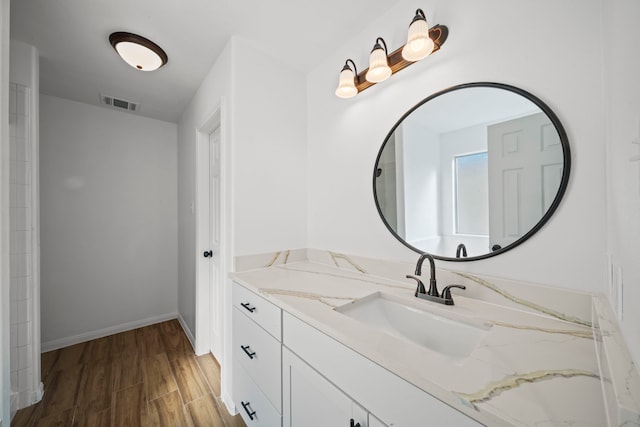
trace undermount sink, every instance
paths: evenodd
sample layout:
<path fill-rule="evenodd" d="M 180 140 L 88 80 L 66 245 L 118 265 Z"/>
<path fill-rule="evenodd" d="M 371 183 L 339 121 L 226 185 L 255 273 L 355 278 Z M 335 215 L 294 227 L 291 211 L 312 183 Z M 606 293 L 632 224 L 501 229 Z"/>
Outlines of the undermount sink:
<path fill-rule="evenodd" d="M 492 325 L 484 322 L 479 322 L 449 313 L 444 314 L 445 310 L 430 311 L 424 301 L 409 300 L 378 292 L 346 305 L 335 308 L 335 311 L 389 334 L 453 358 L 460 359 L 467 357 L 482 341 Z"/>

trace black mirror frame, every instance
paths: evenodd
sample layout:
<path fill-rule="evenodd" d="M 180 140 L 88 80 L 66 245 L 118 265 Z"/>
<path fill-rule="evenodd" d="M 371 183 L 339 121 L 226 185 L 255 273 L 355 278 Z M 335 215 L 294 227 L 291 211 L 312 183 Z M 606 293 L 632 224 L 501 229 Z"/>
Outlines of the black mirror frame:
<path fill-rule="evenodd" d="M 489 258 L 501 254 L 514 248 L 527 240 L 543 227 L 557 209 L 565 193 L 569 180 L 571 164 L 571 153 L 567 134 L 559 119 L 549 106 L 537 97 L 522 89 L 507 84 L 491 82 L 472 82 L 453 86 L 433 94 L 422 100 L 403 115 L 390 130 L 386 136 L 376 158 L 373 170 L 373 193 L 375 206 L 384 224 L 392 235 L 408 248 L 418 253 L 424 253 L 424 251 L 412 246 L 396 233 L 386 220 L 380 207 L 377 195 L 376 184 L 378 165 L 383 151 L 390 137 L 407 116 L 426 103 L 442 95 L 465 88 L 482 87 L 490 87 L 510 91 L 520 95 L 532 102 L 548 116 L 559 135 L 563 153 L 563 171 L 560 186 L 551 205 L 539 221 L 526 233 L 516 241 L 506 246 L 485 254 L 463 258 L 446 257 L 435 254 L 430 254 L 437 259 L 447 261 L 474 261 Z"/>

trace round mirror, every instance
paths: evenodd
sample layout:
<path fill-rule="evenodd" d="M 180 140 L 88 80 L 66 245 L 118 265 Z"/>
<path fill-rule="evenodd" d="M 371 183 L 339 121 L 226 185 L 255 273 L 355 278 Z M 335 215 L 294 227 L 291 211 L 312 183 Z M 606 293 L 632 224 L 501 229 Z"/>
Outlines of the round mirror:
<path fill-rule="evenodd" d="M 377 156 L 373 177 L 373 188 L 376 205 L 382 220 L 394 236 L 411 249 L 432 254 L 435 258 L 458 261 L 483 259 L 509 250 L 526 240 L 543 226 L 557 208 L 568 183 L 570 167 L 570 151 L 567 136 L 558 118 L 545 103 L 522 89 L 499 83 L 469 83 L 450 88 L 428 97 L 412 108 L 396 123 L 387 136 Z"/>

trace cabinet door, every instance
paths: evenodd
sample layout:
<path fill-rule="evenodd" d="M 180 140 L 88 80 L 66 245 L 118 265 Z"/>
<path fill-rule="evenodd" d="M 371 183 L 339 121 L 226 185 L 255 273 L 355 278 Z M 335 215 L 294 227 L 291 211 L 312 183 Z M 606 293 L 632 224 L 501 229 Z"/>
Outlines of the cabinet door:
<path fill-rule="evenodd" d="M 350 427 L 352 418 L 355 425 L 359 423 L 361 427 L 367 427 L 367 413 L 337 388 L 287 349 L 283 348 L 283 427 Z"/>

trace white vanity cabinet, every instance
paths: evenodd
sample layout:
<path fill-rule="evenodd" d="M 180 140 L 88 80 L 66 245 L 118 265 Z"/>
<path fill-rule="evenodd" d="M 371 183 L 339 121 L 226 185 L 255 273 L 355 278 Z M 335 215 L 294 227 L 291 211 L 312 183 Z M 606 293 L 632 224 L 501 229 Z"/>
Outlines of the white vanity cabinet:
<path fill-rule="evenodd" d="M 248 427 L 351 427 L 351 419 L 354 426 L 367 427 L 414 427 L 418 426 L 439 427 L 477 427 L 482 425 L 421 390 L 394 374 L 244 287 L 234 283 L 232 291 L 233 306 L 232 315 L 233 399 L 237 409 Z"/>
<path fill-rule="evenodd" d="M 282 373 L 281 368 L 282 349 L 281 342 L 281 309 L 258 295 L 234 283 L 232 293 L 233 307 L 232 311 L 233 397 L 236 406 L 247 426 L 274 427 L 281 426 L 282 389 L 281 384 Z"/>
<path fill-rule="evenodd" d="M 283 427 L 290 427 L 302 426 L 307 427 L 325 427 L 329 426 L 342 427 L 350 427 L 353 419 L 353 426 L 368 427 L 367 420 L 368 416 L 367 412 L 359 406 L 346 395 L 285 347 L 283 351 Z"/>
<path fill-rule="evenodd" d="M 481 424 L 421 390 L 318 330 L 284 311 L 283 316 L 283 344 L 285 348 L 285 360 L 291 360 L 287 353 L 287 348 L 319 373 L 318 377 L 323 378 L 330 385 L 370 412 L 370 419 L 378 418 L 369 427 L 384 425 L 398 427 L 426 426 L 431 427 L 479 427 Z M 284 372 L 285 420 L 285 427 L 299 427 L 307 424 L 286 424 L 287 416 L 287 396 L 291 396 L 293 392 L 300 393 L 301 379 L 295 384 L 299 390 L 293 389 L 293 385 L 285 379 L 291 378 L 295 369 L 300 378 L 302 370 L 298 362 L 295 367 L 283 365 L 285 370 L 289 369 L 290 373 Z M 320 381 L 306 381 L 315 387 Z M 323 425 L 350 425 L 343 423 Z M 322 416 L 322 413 L 309 416 Z M 302 397 L 297 402 L 306 400 Z"/>

